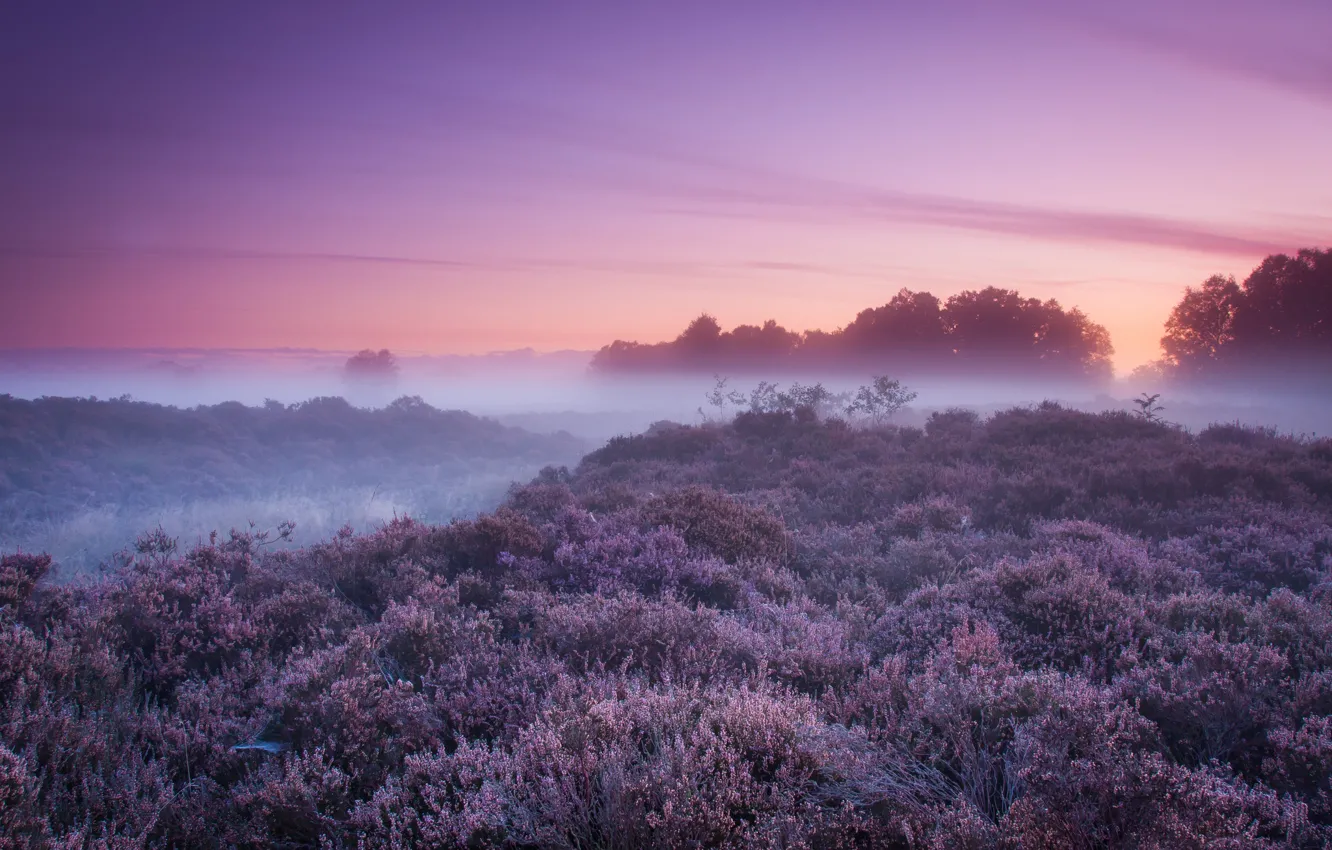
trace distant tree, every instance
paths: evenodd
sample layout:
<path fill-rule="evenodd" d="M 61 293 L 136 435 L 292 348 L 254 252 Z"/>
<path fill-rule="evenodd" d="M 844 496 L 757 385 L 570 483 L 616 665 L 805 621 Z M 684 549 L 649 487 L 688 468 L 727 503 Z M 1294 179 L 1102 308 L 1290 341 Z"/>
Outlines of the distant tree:
<path fill-rule="evenodd" d="M 906 388 L 897 380 L 882 376 L 875 376 L 870 385 L 860 387 L 845 408 L 845 412 L 850 416 L 863 416 L 876 423 L 881 423 L 903 408 L 917 397 L 917 393 Z"/>
<path fill-rule="evenodd" d="M 1023 371 L 1061 372 L 1073 376 L 1101 379 L 1109 378 L 1111 371 L 1110 358 L 1114 351 L 1107 330 L 1076 309 L 1066 311 L 1053 299 L 1043 302 L 1033 298 L 1024 298 L 1016 291 L 990 287 L 977 291 L 965 291 L 948 299 L 941 314 L 953 348 L 960 359 L 985 362 L 994 367 Z"/>
<path fill-rule="evenodd" d="M 769 319 L 761 325 L 740 325 L 727 333 L 712 315 L 702 314 L 671 342 L 648 345 L 617 340 L 602 348 L 592 359 L 591 369 L 602 372 L 680 369 L 698 371 L 740 366 L 779 369 L 786 367 L 860 369 L 871 363 L 892 364 L 892 368 L 956 371 L 1003 370 L 1099 381 L 1110 377 L 1113 350 L 1107 330 L 1076 309 L 1064 310 L 1056 301 L 1025 298 L 1015 291 L 991 288 L 956 294 L 945 304 L 928 292 L 899 291 L 886 305 L 862 311 L 844 330 L 796 333 Z"/>
<path fill-rule="evenodd" d="M 799 413 L 803 411 L 816 415 L 827 415 L 843 398 L 833 393 L 820 383 L 809 385 L 793 382 L 788 389 L 782 390 L 780 385 L 761 380 L 749 396 L 750 411 L 754 413 Z"/>
<path fill-rule="evenodd" d="M 1293 257 L 1282 254 L 1266 257 L 1243 283 L 1243 297 L 1237 305 L 1233 322 L 1235 353 L 1249 357 L 1270 354 L 1283 355 L 1326 355 L 1332 352 L 1332 252 L 1305 249 Z"/>
<path fill-rule="evenodd" d="M 904 288 L 883 306 L 862 311 L 843 332 L 845 344 L 855 350 L 881 353 L 888 352 L 915 355 L 939 354 L 949 347 L 939 298 L 927 292 L 914 292 Z"/>
<path fill-rule="evenodd" d="M 801 335 L 788 330 L 769 319 L 762 326 L 742 325 L 720 336 L 720 344 L 724 352 L 724 358 L 730 362 L 771 366 L 789 357 L 801 345 Z"/>
<path fill-rule="evenodd" d="M 714 375 L 715 382 L 714 387 L 706 396 L 708 404 L 716 410 L 716 418 L 726 420 L 727 407 L 741 408 L 746 402 L 746 395 L 736 390 L 728 390 L 729 378 L 718 375 Z M 700 412 L 704 419 L 709 419 L 708 415 L 700 408 Z"/>
<path fill-rule="evenodd" d="M 658 367 L 662 364 L 654 362 L 662 350 L 671 344 L 659 346 L 620 340 L 615 341 L 597 351 L 590 362 L 590 370 L 597 372 L 607 372 Z"/>
<path fill-rule="evenodd" d="M 1114 369 L 1111 360 L 1114 350 L 1107 329 L 1093 322 L 1077 308 L 1064 311 L 1052 299 L 1041 306 L 1046 316 L 1038 342 L 1038 356 L 1041 361 L 1071 373 L 1079 373 L 1089 378 L 1109 379 Z"/>
<path fill-rule="evenodd" d="M 1167 320 L 1161 344 L 1169 370 L 1177 376 L 1194 376 L 1206 371 L 1221 356 L 1222 350 L 1234 340 L 1234 320 L 1242 294 L 1234 278 L 1217 275 L 1208 279 L 1198 289 L 1189 286 Z"/>
<path fill-rule="evenodd" d="M 978 291 L 965 291 L 949 298 L 943 310 L 943 321 L 956 351 L 961 357 L 1027 354 L 1037 342 L 1043 320 L 1040 300 L 1022 297 L 1017 291 L 989 287 Z"/>
<path fill-rule="evenodd" d="M 397 378 L 399 367 L 393 354 L 388 349 L 382 349 L 377 352 L 366 348 L 348 359 L 344 367 L 344 375 L 349 379 L 361 381 L 392 382 Z"/>
<path fill-rule="evenodd" d="M 691 359 L 713 353 L 718 349 L 722 332 L 721 326 L 714 317 L 705 313 L 694 319 L 675 341 L 675 345 L 684 356 Z"/>
<path fill-rule="evenodd" d="M 1140 365 L 1131 372 L 1129 377 L 1130 381 L 1155 387 L 1163 383 L 1167 376 L 1168 364 L 1161 360 L 1157 360 Z"/>
<path fill-rule="evenodd" d="M 1166 323 L 1161 343 L 1169 377 L 1188 380 L 1256 374 L 1260 370 L 1269 370 L 1279 361 L 1286 375 L 1292 370 L 1325 374 L 1332 365 L 1332 251 L 1305 249 L 1293 256 L 1278 254 L 1266 257 L 1240 285 L 1233 277 L 1215 275 L 1196 288 L 1188 287 Z"/>

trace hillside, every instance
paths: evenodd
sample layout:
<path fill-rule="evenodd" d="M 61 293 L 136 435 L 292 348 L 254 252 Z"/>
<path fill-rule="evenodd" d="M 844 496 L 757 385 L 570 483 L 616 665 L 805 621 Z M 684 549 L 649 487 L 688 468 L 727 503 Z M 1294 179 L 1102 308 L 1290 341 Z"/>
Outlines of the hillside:
<path fill-rule="evenodd" d="M 0 573 L 0 790 L 6 834 L 55 841 L 139 840 L 141 846 L 510 847 L 1319 847 L 1332 838 L 1332 445 L 1226 426 L 1192 434 L 1118 413 L 1092 415 L 1047 405 L 993 415 L 938 414 L 923 428 L 860 428 L 788 413 L 742 414 L 728 425 L 670 426 L 608 443 L 571 471 L 549 468 L 492 514 L 439 526 L 400 519 L 369 535 L 344 534 L 297 551 L 272 551 L 248 533 L 181 551 L 165 535 L 144 536 L 131 563 L 97 584 L 36 584 L 45 559 L 8 556 Z"/>
<path fill-rule="evenodd" d="M 401 513 L 439 521 L 495 507 L 513 480 L 526 480 L 545 464 L 573 462 L 585 449 L 582 442 L 565 434 L 535 434 L 460 411 L 438 410 L 414 398 L 403 398 L 382 409 L 356 409 L 340 398 L 319 398 L 288 406 L 273 402 L 259 408 L 230 403 L 184 409 L 121 399 L 43 397 L 32 401 L 0 395 L 0 547 L 48 550 L 70 568 L 85 568 L 132 542 L 139 530 L 160 525 L 173 534 L 195 540 L 213 528 L 247 527 L 250 520 L 270 529 L 283 521 L 296 521 L 298 539 L 308 542 L 327 537 L 348 521 L 363 529 Z"/>

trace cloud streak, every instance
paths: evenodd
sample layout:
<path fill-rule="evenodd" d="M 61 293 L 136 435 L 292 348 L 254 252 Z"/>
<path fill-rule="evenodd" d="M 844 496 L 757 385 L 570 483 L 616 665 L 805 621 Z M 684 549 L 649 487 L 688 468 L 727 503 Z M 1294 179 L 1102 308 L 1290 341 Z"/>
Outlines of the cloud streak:
<path fill-rule="evenodd" d="M 463 270 L 508 271 L 564 270 L 615 275 L 649 275 L 671 277 L 711 277 L 758 272 L 779 272 L 828 276 L 883 278 L 888 274 L 850 266 L 789 260 L 761 259 L 733 262 L 633 259 L 562 259 L 554 258 L 462 259 L 357 253 L 279 251 L 208 247 L 142 248 L 129 246 L 75 248 L 44 248 L 0 247 L 0 257 L 43 260 L 74 260 L 155 259 L 210 263 L 219 261 L 302 262 L 409 266 Z"/>
<path fill-rule="evenodd" d="M 1332 9 L 1322 3 L 1293 0 L 1268 0 L 1264 2 L 1232 2 L 1209 3 L 1205 8 L 1173 7 L 1167 4 L 1069 5 L 1042 7 L 1054 20 L 1070 22 L 1084 31 L 1129 46 L 1172 57 L 1201 68 L 1257 81 L 1332 106 L 1332 53 L 1327 46 L 1332 37 Z"/>
<path fill-rule="evenodd" d="M 684 214 L 757 218 L 812 218 L 841 224 L 926 226 L 1043 240 L 1092 244 L 1123 244 L 1217 255 L 1246 257 L 1288 251 L 1318 241 L 1315 227 L 1271 229 L 1231 227 L 1159 216 L 1003 203 L 952 196 L 912 193 L 798 178 L 775 177 L 761 187 L 684 187 L 658 186 L 658 192 L 688 205 L 672 208 Z"/>
<path fill-rule="evenodd" d="M 0 248 L 0 256 L 19 259 L 66 260 L 136 258 L 199 261 L 298 261 L 461 268 L 475 268 L 480 264 L 460 260 L 387 255 L 326 252 L 277 251 L 203 247 L 146 248 L 118 246 L 114 247 L 55 248 L 9 247 Z"/>
<path fill-rule="evenodd" d="M 676 213 L 759 220 L 788 219 L 797 214 L 834 224 L 915 225 L 1062 242 L 1130 245 L 1224 256 L 1250 257 L 1291 250 L 1326 237 L 1315 221 L 1306 227 L 1226 225 L 1138 213 L 1027 205 L 853 184 L 769 168 L 706 152 L 706 146 L 596 118 L 573 116 L 544 107 L 489 101 L 484 113 L 491 117 L 490 132 L 518 135 L 651 163 L 670 171 L 629 178 L 595 178 L 589 181 L 638 196 L 674 201 L 668 208 Z"/>

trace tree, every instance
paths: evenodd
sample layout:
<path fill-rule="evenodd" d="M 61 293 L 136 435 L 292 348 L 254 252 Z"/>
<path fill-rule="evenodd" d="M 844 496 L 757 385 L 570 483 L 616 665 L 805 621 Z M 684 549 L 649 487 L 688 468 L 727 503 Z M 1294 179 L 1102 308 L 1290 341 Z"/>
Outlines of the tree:
<path fill-rule="evenodd" d="M 846 344 L 859 351 L 897 352 L 915 355 L 940 354 L 947 348 L 947 339 L 939 298 L 927 292 L 914 292 L 904 288 L 883 306 L 862 311 L 843 333 Z"/>
<path fill-rule="evenodd" d="M 851 416 L 863 415 L 876 424 L 880 424 L 907 405 L 917 397 L 917 393 L 902 386 L 899 381 L 885 376 L 875 376 L 870 385 L 860 387 L 844 410 Z"/>
<path fill-rule="evenodd" d="M 366 348 L 348 359 L 344 367 L 344 375 L 351 380 L 377 382 L 393 382 L 397 378 L 399 367 L 393 354 L 388 349 L 382 349 L 377 352 Z"/>
<path fill-rule="evenodd" d="M 626 372 L 668 369 L 699 371 L 747 367 L 808 369 L 812 367 L 859 371 L 873 363 L 876 369 L 891 363 L 893 370 L 1007 371 L 1096 381 L 1110 377 L 1113 350 L 1107 330 L 1076 309 L 1064 310 L 1057 301 L 1025 298 L 1015 291 L 992 287 L 958 294 L 943 304 L 933 294 L 902 289 L 885 305 L 862 311 L 844 330 L 793 332 L 769 319 L 761 325 L 739 325 L 727 333 L 712 315 L 702 314 L 672 341 L 647 345 L 617 340 L 599 350 L 591 362 L 593 372 Z"/>
<path fill-rule="evenodd" d="M 1043 302 L 1034 298 L 1024 298 L 1016 291 L 989 287 L 979 291 L 965 291 L 948 299 L 941 314 L 953 349 L 962 360 L 978 360 L 1007 369 L 1052 371 L 1085 378 L 1104 379 L 1110 377 L 1113 348 L 1106 328 L 1092 321 L 1077 308 L 1065 311 L 1054 298 Z"/>
<path fill-rule="evenodd" d="M 1044 362 L 1071 372 L 1080 372 L 1088 378 L 1109 379 L 1113 371 L 1111 360 L 1114 350 L 1107 329 L 1093 322 L 1077 308 L 1063 311 L 1055 300 L 1042 304 L 1045 320 L 1037 342 L 1039 358 Z"/>
<path fill-rule="evenodd" d="M 1246 356 L 1332 354 L 1332 251 L 1306 250 L 1293 257 L 1282 254 L 1267 257 L 1243 283 L 1243 297 L 1237 305 L 1233 323 L 1235 349 Z"/>
<path fill-rule="evenodd" d="M 706 396 L 709 405 L 716 408 L 718 420 L 727 420 L 726 411 L 728 406 L 739 408 L 743 406 L 747 400 L 745 395 L 740 391 L 727 389 L 729 378 L 718 375 L 714 375 L 715 384 L 713 389 Z M 700 406 L 699 411 L 705 420 L 709 418 Z"/>
<path fill-rule="evenodd" d="M 988 287 L 978 291 L 965 291 L 949 298 L 943 310 L 943 319 L 954 349 L 963 359 L 975 356 L 1012 358 L 1030 355 L 1044 323 L 1040 300 L 1021 297 L 1017 291 Z"/>
<path fill-rule="evenodd" d="M 1192 379 L 1221 376 L 1255 375 L 1259 369 L 1269 370 L 1279 363 L 1284 370 L 1325 373 L 1332 361 L 1332 250 L 1304 249 L 1294 256 L 1275 254 L 1264 259 L 1240 286 L 1233 277 L 1214 275 L 1197 288 L 1189 287 L 1170 315 L 1161 341 L 1165 363 L 1172 378 Z"/>
<path fill-rule="evenodd" d="M 788 330 L 769 319 L 762 326 L 742 325 L 722 335 L 720 341 L 727 359 L 734 362 L 771 365 L 788 357 L 801 344 L 801 335 Z"/>
<path fill-rule="evenodd" d="M 1234 340 L 1234 325 L 1236 312 L 1242 296 L 1241 291 L 1234 278 L 1217 275 L 1211 277 L 1198 288 L 1187 287 L 1184 296 L 1168 318 L 1161 344 L 1168 367 L 1177 376 L 1195 376 L 1207 371 L 1221 355 L 1223 349 Z"/>
<path fill-rule="evenodd" d="M 750 413 L 786 413 L 799 414 L 803 412 L 815 417 L 825 416 L 845 402 L 847 394 L 834 394 L 820 382 L 809 386 L 793 381 L 788 390 L 781 390 L 780 385 L 761 380 L 749 395 Z"/>
<path fill-rule="evenodd" d="M 692 321 L 688 326 L 677 338 L 675 344 L 684 355 L 703 354 L 716 350 L 722 333 L 721 326 L 715 318 L 708 314 L 704 313 Z"/>

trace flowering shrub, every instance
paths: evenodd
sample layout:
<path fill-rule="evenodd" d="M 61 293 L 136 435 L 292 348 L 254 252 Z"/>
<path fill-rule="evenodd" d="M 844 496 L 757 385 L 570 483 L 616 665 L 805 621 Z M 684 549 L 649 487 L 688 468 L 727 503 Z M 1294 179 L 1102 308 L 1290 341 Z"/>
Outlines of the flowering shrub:
<path fill-rule="evenodd" d="M 440 526 L 400 518 L 367 535 L 345 531 L 306 549 L 274 549 L 249 531 L 182 547 L 159 529 L 98 581 L 52 583 L 44 556 L 11 553 L 0 560 L 0 847 L 725 847 L 729 848 L 1320 847 L 1332 841 L 1332 490 L 1332 458 L 1321 444 L 1215 429 L 1200 437 L 1122 414 L 1088 415 L 1049 405 L 990 418 L 941 413 L 921 429 L 862 428 L 780 412 L 743 414 L 731 425 L 661 427 L 590 454 L 575 471 L 547 469 L 493 513 Z"/>

